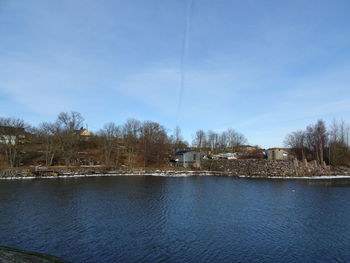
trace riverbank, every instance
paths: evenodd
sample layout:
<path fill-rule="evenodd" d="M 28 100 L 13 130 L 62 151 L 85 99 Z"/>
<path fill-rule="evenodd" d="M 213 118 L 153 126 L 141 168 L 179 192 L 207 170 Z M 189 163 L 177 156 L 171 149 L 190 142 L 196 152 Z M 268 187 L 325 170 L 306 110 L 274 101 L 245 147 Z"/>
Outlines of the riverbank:
<path fill-rule="evenodd" d="M 108 174 L 70 174 L 54 176 L 26 176 L 4 177 L 0 177 L 0 181 L 3 180 L 30 180 L 41 179 L 76 178 L 103 177 L 133 176 L 148 176 L 171 177 L 181 177 L 204 176 L 212 176 L 233 177 L 245 179 L 256 179 L 295 180 L 325 180 L 346 179 L 350 179 L 350 175 L 344 175 L 318 176 L 262 176 L 242 175 L 238 175 L 238 176 L 226 173 L 218 172 L 203 171 L 199 173 L 192 171 L 180 173 L 171 173 L 164 171 L 160 172 L 148 173 L 140 173 Z"/>
<path fill-rule="evenodd" d="M 130 169 L 110 169 L 103 167 L 57 167 L 47 168 L 37 167 L 17 169 L 4 169 L 0 170 L 0 179 L 26 179 L 49 178 L 91 177 L 108 176 L 131 176 L 135 175 L 152 176 L 182 177 L 191 176 L 231 176 L 241 178 L 248 178 L 303 179 L 321 179 L 344 178 L 350 178 L 350 169 L 346 167 L 341 167 L 319 166 L 314 163 L 304 163 L 293 161 L 278 161 L 256 160 L 204 160 L 202 163 L 202 170 L 196 170 L 176 169 L 172 168 L 166 169 L 142 169 L 138 168 Z"/>
<path fill-rule="evenodd" d="M 100 169 L 73 168 L 68 168 L 64 169 L 51 169 L 35 171 L 30 169 L 6 169 L 0 170 L 0 179 L 8 180 L 15 179 L 26 179 L 49 178 L 91 177 L 114 176 L 160 176 L 175 177 L 198 176 L 221 176 L 226 175 L 222 172 L 218 171 L 183 170 L 165 169 L 146 170 L 142 169 L 124 169 L 112 170 L 104 169 L 98 168 Z"/>
<path fill-rule="evenodd" d="M 320 166 L 316 161 L 306 162 L 307 161 L 301 162 L 295 159 L 293 160 L 274 160 L 274 161 L 263 159 L 232 160 L 222 159 L 220 160 L 203 160 L 201 163 L 202 169 L 209 171 L 218 171 L 233 176 L 243 177 L 279 178 L 283 178 L 320 177 L 350 176 L 350 167 L 337 167 L 329 166 L 324 163 Z"/>

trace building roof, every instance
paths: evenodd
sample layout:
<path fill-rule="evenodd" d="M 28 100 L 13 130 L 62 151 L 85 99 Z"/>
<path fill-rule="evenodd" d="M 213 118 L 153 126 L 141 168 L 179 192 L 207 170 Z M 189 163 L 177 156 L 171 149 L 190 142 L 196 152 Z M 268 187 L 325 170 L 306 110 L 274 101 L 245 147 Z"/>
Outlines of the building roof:
<path fill-rule="evenodd" d="M 81 129 L 80 131 L 80 135 L 83 136 L 92 136 L 92 133 L 86 129 Z"/>
<path fill-rule="evenodd" d="M 278 150 L 289 151 L 290 149 L 289 148 L 275 147 L 274 148 L 270 148 L 267 150 Z"/>
<path fill-rule="evenodd" d="M 195 153 L 200 153 L 192 150 L 180 150 L 182 151 L 178 151 L 174 154 L 177 155 L 183 155 L 183 154 L 192 152 Z"/>
<path fill-rule="evenodd" d="M 81 128 L 78 130 L 73 131 L 77 134 L 81 136 L 92 136 L 92 133 L 86 129 L 85 128 Z"/>

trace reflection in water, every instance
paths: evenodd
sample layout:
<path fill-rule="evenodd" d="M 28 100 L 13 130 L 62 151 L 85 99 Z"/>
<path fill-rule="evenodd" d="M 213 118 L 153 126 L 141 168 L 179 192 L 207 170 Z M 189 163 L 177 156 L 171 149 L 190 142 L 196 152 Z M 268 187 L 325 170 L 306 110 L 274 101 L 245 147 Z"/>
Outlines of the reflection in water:
<path fill-rule="evenodd" d="M 174 178 L 142 176 L 116 177 L 53 179 L 43 179 L 23 181 L 0 181 L 0 245 L 9 246 L 55 255 L 73 262 L 349 262 L 350 258 L 350 214 L 348 210 L 350 195 L 349 181 L 304 181 L 235 179 L 227 177 L 196 177 Z"/>
<path fill-rule="evenodd" d="M 323 179 L 319 180 L 301 180 L 305 183 L 311 185 L 318 185 L 335 186 L 343 186 L 347 187 L 350 186 L 350 179 L 330 179 L 328 180 Z"/>

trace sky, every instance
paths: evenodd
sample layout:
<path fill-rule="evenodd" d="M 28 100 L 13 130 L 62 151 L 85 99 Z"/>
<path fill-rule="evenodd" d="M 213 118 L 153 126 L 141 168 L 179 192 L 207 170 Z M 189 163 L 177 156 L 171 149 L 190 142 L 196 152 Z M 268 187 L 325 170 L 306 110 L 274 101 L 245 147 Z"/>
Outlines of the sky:
<path fill-rule="evenodd" d="M 244 134 L 250 144 L 264 147 L 281 147 L 287 133 L 304 128 L 320 119 L 330 123 L 332 119 L 350 121 L 350 0 L 297 0 L 293 1 L 277 0 L 105 0 L 98 1 L 86 0 L 0 0 L 0 116 L 21 118 L 33 125 L 46 121 L 54 121 L 60 112 L 79 111 L 91 131 L 97 131 L 110 121 L 120 125 L 130 118 L 155 121 L 165 126 L 171 134 L 176 126 L 180 126 L 184 138 L 191 143 L 197 129 L 220 131 L 232 128 Z"/>

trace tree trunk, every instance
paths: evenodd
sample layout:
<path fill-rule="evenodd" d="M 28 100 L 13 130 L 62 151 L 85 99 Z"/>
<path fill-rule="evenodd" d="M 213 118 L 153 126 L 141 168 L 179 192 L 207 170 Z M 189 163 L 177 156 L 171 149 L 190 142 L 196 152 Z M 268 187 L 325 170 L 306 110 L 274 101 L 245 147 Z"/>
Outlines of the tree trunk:
<path fill-rule="evenodd" d="M 54 157 L 55 154 L 53 153 L 52 152 L 50 160 L 48 165 L 51 166 L 52 166 L 53 161 Z"/>
<path fill-rule="evenodd" d="M 324 158 L 323 155 L 323 145 L 322 141 L 320 141 L 320 145 L 319 149 L 320 153 L 320 163 L 322 166 Z"/>

